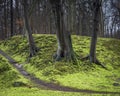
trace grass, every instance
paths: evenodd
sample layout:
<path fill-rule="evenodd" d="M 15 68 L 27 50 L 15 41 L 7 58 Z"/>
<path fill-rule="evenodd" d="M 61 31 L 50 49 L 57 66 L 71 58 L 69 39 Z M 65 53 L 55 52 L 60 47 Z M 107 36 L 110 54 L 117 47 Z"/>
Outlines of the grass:
<path fill-rule="evenodd" d="M 55 62 L 52 57 L 52 55 L 56 52 L 57 48 L 57 41 L 55 36 L 53 35 L 34 35 L 35 42 L 37 46 L 40 50 L 37 54 L 37 55 L 33 57 L 28 61 L 29 52 L 27 40 L 24 38 L 20 36 L 16 36 L 4 41 L 0 41 L 0 48 L 6 52 L 16 60 L 21 63 L 23 64 L 27 71 L 33 74 L 37 77 L 46 81 L 56 83 L 62 85 L 69 86 L 81 89 L 85 89 L 101 91 L 105 91 L 120 92 L 120 65 L 120 40 L 114 39 L 112 39 L 98 38 L 97 49 L 96 54 L 101 63 L 107 66 L 108 70 L 106 70 L 95 64 L 90 64 L 89 61 L 84 61 L 84 62 L 79 59 L 80 58 L 84 57 L 89 54 L 90 38 L 91 37 L 79 36 L 72 36 L 74 50 L 77 55 L 78 60 L 78 64 L 74 64 L 70 62 L 66 62 L 63 60 L 60 62 Z"/>

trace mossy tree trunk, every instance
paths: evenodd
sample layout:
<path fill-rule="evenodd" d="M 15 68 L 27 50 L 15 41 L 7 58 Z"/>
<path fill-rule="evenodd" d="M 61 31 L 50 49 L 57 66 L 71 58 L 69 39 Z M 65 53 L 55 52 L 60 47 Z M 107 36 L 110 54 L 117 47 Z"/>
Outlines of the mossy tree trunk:
<path fill-rule="evenodd" d="M 72 44 L 70 32 L 66 29 L 68 28 L 67 25 L 67 15 L 65 0 L 50 0 L 50 4 L 51 3 L 54 14 L 56 21 L 55 19 L 57 28 L 56 36 L 57 34 L 58 48 L 56 54 L 55 53 L 54 58 L 57 62 L 58 61 L 65 57 L 67 60 L 74 60 L 74 54 Z"/>

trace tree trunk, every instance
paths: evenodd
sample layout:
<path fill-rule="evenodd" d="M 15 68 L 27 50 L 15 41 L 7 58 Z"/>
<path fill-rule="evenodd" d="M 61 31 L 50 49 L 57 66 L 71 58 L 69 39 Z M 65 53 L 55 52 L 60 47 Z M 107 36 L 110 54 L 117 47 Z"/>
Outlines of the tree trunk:
<path fill-rule="evenodd" d="M 102 38 L 104 35 L 104 20 L 102 7 L 100 7 L 100 30 L 99 30 L 101 34 L 100 35 Z"/>
<path fill-rule="evenodd" d="M 10 3 L 11 7 L 10 9 L 11 11 L 11 38 L 14 34 L 13 33 L 13 0 L 11 0 L 11 5 Z"/>
<path fill-rule="evenodd" d="M 35 45 L 32 35 L 32 33 L 29 20 L 28 11 L 27 0 L 23 0 L 24 12 L 24 20 L 25 26 L 24 24 L 26 31 L 29 44 L 30 53 L 30 57 L 34 56 L 36 53 L 38 51 L 36 46 Z"/>
<path fill-rule="evenodd" d="M 101 4 L 101 0 L 96 0 L 98 1 L 94 0 L 93 7 L 94 8 L 93 11 L 93 31 L 92 35 L 90 48 L 90 52 L 88 56 L 84 58 L 81 59 L 83 60 L 90 59 L 91 64 L 92 63 L 95 63 L 102 66 L 103 68 L 107 69 L 105 65 L 102 64 L 97 60 L 96 55 L 96 50 L 97 36 L 99 29 L 99 17 L 100 19 L 99 15 Z"/>
<path fill-rule="evenodd" d="M 94 3 L 94 23 L 93 27 L 94 27 L 92 35 L 91 43 L 90 48 L 90 61 L 91 63 L 95 63 L 96 61 L 96 48 L 97 38 L 97 34 L 99 30 L 99 14 L 101 3 L 100 5 L 100 0 L 96 1 Z"/>
<path fill-rule="evenodd" d="M 3 16 L 4 20 L 4 28 L 3 26 L 4 34 L 4 38 L 8 38 L 7 35 L 7 13 L 6 4 L 6 0 L 4 0 L 4 4 L 5 2 L 4 7 L 4 18 Z"/>
<path fill-rule="evenodd" d="M 74 54 L 72 46 L 71 37 L 70 32 L 66 29 L 68 28 L 67 25 L 67 19 L 66 12 L 65 1 L 63 0 L 56 0 L 56 3 L 55 0 L 52 0 L 50 1 L 52 6 L 53 10 L 56 20 L 57 30 L 56 35 L 57 33 L 58 48 L 56 54 L 54 56 L 55 60 L 60 61 L 58 60 L 62 60 L 60 59 L 64 57 L 68 60 L 73 60 L 74 58 Z"/>

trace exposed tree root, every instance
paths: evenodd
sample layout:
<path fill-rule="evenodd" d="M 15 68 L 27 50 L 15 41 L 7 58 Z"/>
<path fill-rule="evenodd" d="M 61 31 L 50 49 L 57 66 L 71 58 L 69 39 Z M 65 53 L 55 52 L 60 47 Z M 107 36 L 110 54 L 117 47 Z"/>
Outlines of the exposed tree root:
<path fill-rule="evenodd" d="M 69 62 L 72 62 L 77 63 L 76 56 L 74 52 L 70 53 L 61 52 L 63 53 L 59 54 L 61 53 L 57 54 L 56 52 L 53 56 L 53 59 L 56 61 L 62 61 L 60 60 L 64 59 Z"/>
<path fill-rule="evenodd" d="M 103 64 L 97 59 L 96 58 L 94 62 L 90 62 L 93 63 L 94 63 L 101 66 L 103 68 L 107 70 L 108 70 L 106 66 Z M 83 61 L 88 60 L 90 60 L 90 56 L 89 55 L 80 59 Z"/>
<path fill-rule="evenodd" d="M 107 70 L 108 70 L 107 67 L 103 64 L 97 59 L 96 60 L 95 64 L 99 65 L 103 68 Z"/>
<path fill-rule="evenodd" d="M 80 59 L 82 60 L 83 61 L 84 61 L 89 59 L 89 55 Z"/>
<path fill-rule="evenodd" d="M 39 50 L 40 49 L 36 47 L 32 47 L 32 49 L 30 51 L 29 58 L 30 58 L 36 55 Z"/>
<path fill-rule="evenodd" d="M 55 61 L 59 61 L 63 59 L 64 57 L 64 53 L 62 52 L 61 51 L 58 55 L 57 51 L 53 56 L 53 58 Z"/>

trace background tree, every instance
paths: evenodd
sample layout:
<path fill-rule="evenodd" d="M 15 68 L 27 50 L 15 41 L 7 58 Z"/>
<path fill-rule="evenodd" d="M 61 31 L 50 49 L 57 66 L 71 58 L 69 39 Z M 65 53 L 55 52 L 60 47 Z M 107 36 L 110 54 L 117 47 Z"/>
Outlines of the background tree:
<path fill-rule="evenodd" d="M 91 36 L 93 29 L 92 24 L 93 26 L 93 12 L 91 8 L 93 0 L 66 0 L 67 10 L 67 17 L 66 15 L 67 21 L 66 19 L 68 29 L 72 34 L 88 36 Z M 54 34 L 56 31 L 54 16 L 54 15 L 52 12 L 51 5 L 49 1 L 50 0 L 29 0 L 31 1 L 27 1 L 29 6 L 28 11 L 33 10 L 31 15 L 29 19 L 30 26 L 33 33 L 38 34 Z M 20 4 L 21 0 L 2 0 L 0 2 L 1 2 L 0 7 L 1 5 L 0 13 L 1 11 L 1 16 L 2 24 L 3 24 L 1 29 L 5 36 L 3 37 L 8 38 L 12 36 L 12 35 L 25 34 L 23 20 L 24 13 L 23 11 L 23 7 L 21 3 Z M 113 5 L 112 2 L 113 1 L 113 3 L 117 1 L 117 2 L 120 0 L 102 0 L 102 3 L 100 9 L 100 13 L 99 11 L 100 16 L 99 29 L 98 36 L 105 37 L 119 38 L 119 25 L 120 27 L 119 20 L 119 12 L 117 6 L 116 8 L 114 3 Z M 12 1 L 13 1 L 14 5 L 11 7 Z M 11 30 L 13 29 L 13 34 Z M 13 25 L 12 22 L 11 21 L 13 21 Z M 118 2 L 117 4 L 118 7 Z M 14 15 L 14 19 L 13 17 Z"/>
<path fill-rule="evenodd" d="M 112 8 L 113 6 L 114 12 L 113 13 L 114 17 L 114 21 L 113 21 L 111 30 L 114 32 L 114 37 L 116 38 L 120 38 L 120 0 L 113 0 L 115 1 L 112 0 L 111 3 Z"/>
<path fill-rule="evenodd" d="M 15 35 L 13 33 L 13 17 L 14 19 L 13 14 L 13 0 L 11 0 L 10 4 L 10 8 L 11 18 L 11 36 Z"/>

